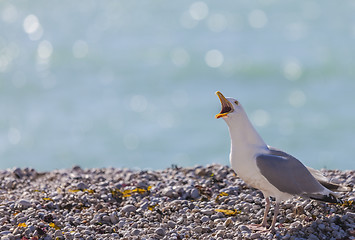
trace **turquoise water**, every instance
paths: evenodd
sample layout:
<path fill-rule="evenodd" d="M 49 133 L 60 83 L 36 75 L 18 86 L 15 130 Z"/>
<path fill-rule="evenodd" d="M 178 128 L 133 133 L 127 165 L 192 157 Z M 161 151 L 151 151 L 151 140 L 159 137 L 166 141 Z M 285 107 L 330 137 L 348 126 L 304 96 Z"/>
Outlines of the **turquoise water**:
<path fill-rule="evenodd" d="M 228 164 L 229 138 L 227 127 L 223 120 L 213 118 L 220 110 L 219 100 L 213 93 L 218 90 L 228 96 L 237 98 L 243 105 L 257 129 L 268 144 L 287 151 L 314 168 L 354 169 L 355 104 L 355 3 L 351 1 L 336 2 L 332 1 L 257 1 L 115 1 L 67 1 L 52 2 L 42 1 L 0 1 L 0 168 L 27 167 L 48 170 L 79 165 L 83 167 L 125 167 L 145 169 L 161 169 L 176 164 L 180 166 L 205 165 L 211 163 Z"/>

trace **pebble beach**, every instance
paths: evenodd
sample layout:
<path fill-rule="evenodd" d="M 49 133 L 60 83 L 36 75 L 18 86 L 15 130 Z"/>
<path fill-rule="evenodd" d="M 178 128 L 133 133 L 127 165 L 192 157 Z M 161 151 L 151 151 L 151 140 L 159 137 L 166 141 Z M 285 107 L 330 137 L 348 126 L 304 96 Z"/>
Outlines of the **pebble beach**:
<path fill-rule="evenodd" d="M 162 170 L 139 170 L 112 168 L 92 169 L 84 169 L 78 166 L 72 168 L 41 172 L 28 168 L 23 169 L 17 168 L 0 171 L 0 240 L 51 239 L 121 239 L 125 240 L 136 239 L 208 239 L 212 240 L 237 239 L 355 239 L 355 195 L 353 190 L 342 194 L 343 204 L 330 204 L 299 198 L 294 198 L 282 203 L 275 232 L 252 231 L 247 225 L 258 223 L 262 220 L 265 203 L 261 192 L 246 185 L 229 166 L 213 165 L 184 168 L 175 166 Z M 345 185 L 352 188 L 355 183 L 355 171 L 321 170 L 334 183 Z M 270 225 L 273 207 L 268 217 Z"/>

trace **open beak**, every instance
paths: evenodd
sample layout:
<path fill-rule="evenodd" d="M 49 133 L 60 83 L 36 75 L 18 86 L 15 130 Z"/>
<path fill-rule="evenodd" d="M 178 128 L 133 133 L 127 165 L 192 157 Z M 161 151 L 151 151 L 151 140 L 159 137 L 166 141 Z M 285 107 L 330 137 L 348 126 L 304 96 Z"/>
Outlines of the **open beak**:
<path fill-rule="evenodd" d="M 224 96 L 221 92 L 217 91 L 216 94 L 219 98 L 221 103 L 221 109 L 220 113 L 215 115 L 215 118 L 219 119 L 218 118 L 226 116 L 230 113 L 234 111 L 234 109 L 232 105 Z"/>

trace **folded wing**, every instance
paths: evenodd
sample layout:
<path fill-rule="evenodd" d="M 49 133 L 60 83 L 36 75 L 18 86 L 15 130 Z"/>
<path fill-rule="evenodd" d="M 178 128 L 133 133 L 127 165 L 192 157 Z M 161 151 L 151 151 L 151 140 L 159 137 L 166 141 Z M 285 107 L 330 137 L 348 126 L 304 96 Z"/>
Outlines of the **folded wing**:
<path fill-rule="evenodd" d="M 324 187 L 318 182 L 301 162 L 295 158 L 290 158 L 269 154 L 261 154 L 256 157 L 257 165 L 261 173 L 270 183 L 276 187 L 279 191 L 295 195 L 302 195 L 314 193 L 319 193 L 324 191 Z"/>

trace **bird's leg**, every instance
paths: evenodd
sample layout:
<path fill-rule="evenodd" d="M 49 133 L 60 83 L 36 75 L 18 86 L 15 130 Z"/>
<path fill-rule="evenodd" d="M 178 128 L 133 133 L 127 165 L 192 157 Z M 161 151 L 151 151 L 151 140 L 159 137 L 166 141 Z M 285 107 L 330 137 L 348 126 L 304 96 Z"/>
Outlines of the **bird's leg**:
<path fill-rule="evenodd" d="M 272 223 L 269 229 L 270 231 L 274 231 L 275 229 L 276 220 L 279 213 L 279 202 L 277 201 L 276 200 L 274 210 L 274 214 L 273 218 Z"/>
<path fill-rule="evenodd" d="M 267 220 L 267 216 L 270 209 L 271 204 L 269 196 L 265 196 L 265 201 L 266 201 L 264 213 L 264 216 L 261 224 L 253 224 L 249 225 L 250 229 L 258 231 L 264 231 L 266 230 Z"/>
<path fill-rule="evenodd" d="M 266 201 L 264 214 L 262 224 L 261 222 L 260 226 L 265 227 L 266 227 L 267 223 L 267 216 L 270 209 L 271 203 L 269 197 L 266 197 L 265 199 Z"/>

